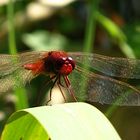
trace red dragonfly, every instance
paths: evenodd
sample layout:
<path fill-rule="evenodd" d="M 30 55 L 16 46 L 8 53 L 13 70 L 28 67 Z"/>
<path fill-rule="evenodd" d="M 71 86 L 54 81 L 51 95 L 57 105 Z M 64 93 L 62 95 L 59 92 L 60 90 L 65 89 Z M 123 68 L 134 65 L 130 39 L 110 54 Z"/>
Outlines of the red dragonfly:
<path fill-rule="evenodd" d="M 63 87 L 67 90 L 75 101 L 81 101 L 98 102 L 102 104 L 111 104 L 131 106 L 136 106 L 140 105 L 140 90 L 124 82 L 114 79 L 114 77 L 124 78 L 129 79 L 140 79 L 140 60 L 112 57 L 105 56 L 97 54 L 92 53 L 72 52 L 68 53 L 61 51 L 49 51 L 51 52 L 43 51 L 38 52 L 29 52 L 23 53 L 16 55 L 8 55 L 0 54 L 0 93 L 7 92 L 21 85 L 25 85 L 29 81 L 30 81 L 37 76 L 41 74 L 50 75 L 50 82 L 52 79 L 54 83 L 51 89 L 52 91 L 53 86 L 56 84 L 59 88 L 65 100 L 65 97 L 63 93 L 62 88 Z M 93 68 L 94 70 L 98 71 L 104 75 L 95 73 L 94 71 L 89 70 L 89 68 Z M 86 62 L 86 66 L 88 63 L 88 69 L 82 66 L 82 62 Z M 85 79 L 84 86 L 82 83 Z M 81 88 L 85 86 L 87 88 Z M 51 92 L 50 93 L 50 99 L 51 97 Z"/>

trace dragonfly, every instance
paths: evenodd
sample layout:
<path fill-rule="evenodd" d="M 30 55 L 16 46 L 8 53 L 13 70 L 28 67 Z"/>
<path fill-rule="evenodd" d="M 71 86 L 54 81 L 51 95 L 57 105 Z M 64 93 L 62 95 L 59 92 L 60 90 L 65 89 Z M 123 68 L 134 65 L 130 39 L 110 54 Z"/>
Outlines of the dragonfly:
<path fill-rule="evenodd" d="M 57 85 L 61 92 L 64 99 L 66 100 L 64 92 L 61 88 L 65 88 L 70 95 L 74 101 L 79 101 L 98 102 L 102 104 L 113 104 L 121 106 L 140 106 L 140 90 L 133 86 L 125 82 L 115 79 L 116 78 L 133 79 L 140 79 L 140 59 L 132 59 L 106 56 L 93 53 L 75 52 L 53 51 L 40 51 L 36 52 L 32 51 L 33 52 L 27 52 L 14 55 L 0 54 L 0 93 L 4 93 L 12 90 L 16 88 L 21 85 L 25 86 L 25 84 L 29 82 L 34 78 L 42 74 L 50 76 L 50 80 L 47 82 L 53 81 L 53 85 L 50 89 L 50 101 L 51 99 L 51 92 L 54 86 Z M 87 67 L 82 65 L 85 61 Z M 94 70 L 90 70 L 91 67 Z"/>

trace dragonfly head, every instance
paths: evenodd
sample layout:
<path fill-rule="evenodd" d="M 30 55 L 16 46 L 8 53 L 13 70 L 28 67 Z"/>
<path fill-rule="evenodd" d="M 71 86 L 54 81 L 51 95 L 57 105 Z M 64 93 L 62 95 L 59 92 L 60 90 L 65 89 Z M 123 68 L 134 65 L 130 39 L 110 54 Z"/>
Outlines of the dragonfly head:
<path fill-rule="evenodd" d="M 57 73 L 64 75 L 66 75 L 70 74 L 75 67 L 75 63 L 73 59 L 70 57 L 61 57 L 57 59 L 55 63 L 54 67 Z"/>
<path fill-rule="evenodd" d="M 75 67 L 75 61 L 64 52 L 60 51 L 61 52 L 57 51 L 51 51 L 53 52 L 49 52 L 48 56 L 44 58 L 45 71 L 48 72 L 56 74 L 65 75 L 66 75 L 70 74 Z"/>

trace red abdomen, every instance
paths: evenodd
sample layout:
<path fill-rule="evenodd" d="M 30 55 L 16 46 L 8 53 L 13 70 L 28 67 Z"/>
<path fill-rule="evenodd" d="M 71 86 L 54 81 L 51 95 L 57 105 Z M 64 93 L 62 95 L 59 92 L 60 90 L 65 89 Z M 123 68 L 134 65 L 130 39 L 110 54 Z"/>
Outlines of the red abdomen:
<path fill-rule="evenodd" d="M 42 60 L 40 60 L 34 63 L 25 64 L 23 67 L 28 70 L 32 70 L 33 74 L 39 74 L 43 72 L 44 72 L 44 61 Z"/>

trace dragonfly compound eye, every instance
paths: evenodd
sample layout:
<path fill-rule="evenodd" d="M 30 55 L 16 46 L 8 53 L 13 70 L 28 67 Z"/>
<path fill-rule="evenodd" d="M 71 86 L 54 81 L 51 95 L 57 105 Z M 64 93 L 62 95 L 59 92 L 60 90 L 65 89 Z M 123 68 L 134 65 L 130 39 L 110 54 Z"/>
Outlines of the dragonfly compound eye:
<path fill-rule="evenodd" d="M 75 61 L 70 57 L 67 58 L 67 59 L 72 66 L 73 70 L 75 67 Z"/>
<path fill-rule="evenodd" d="M 73 62 L 72 64 L 72 60 L 66 57 L 64 57 L 57 59 L 57 60 L 55 64 L 55 67 L 57 71 L 59 74 L 68 75 L 70 73 L 71 73 L 75 66 Z"/>
<path fill-rule="evenodd" d="M 63 57 L 58 59 L 57 59 L 54 66 L 57 71 L 59 71 L 63 65 L 64 63 L 65 65 L 66 59 L 67 58 Z"/>

